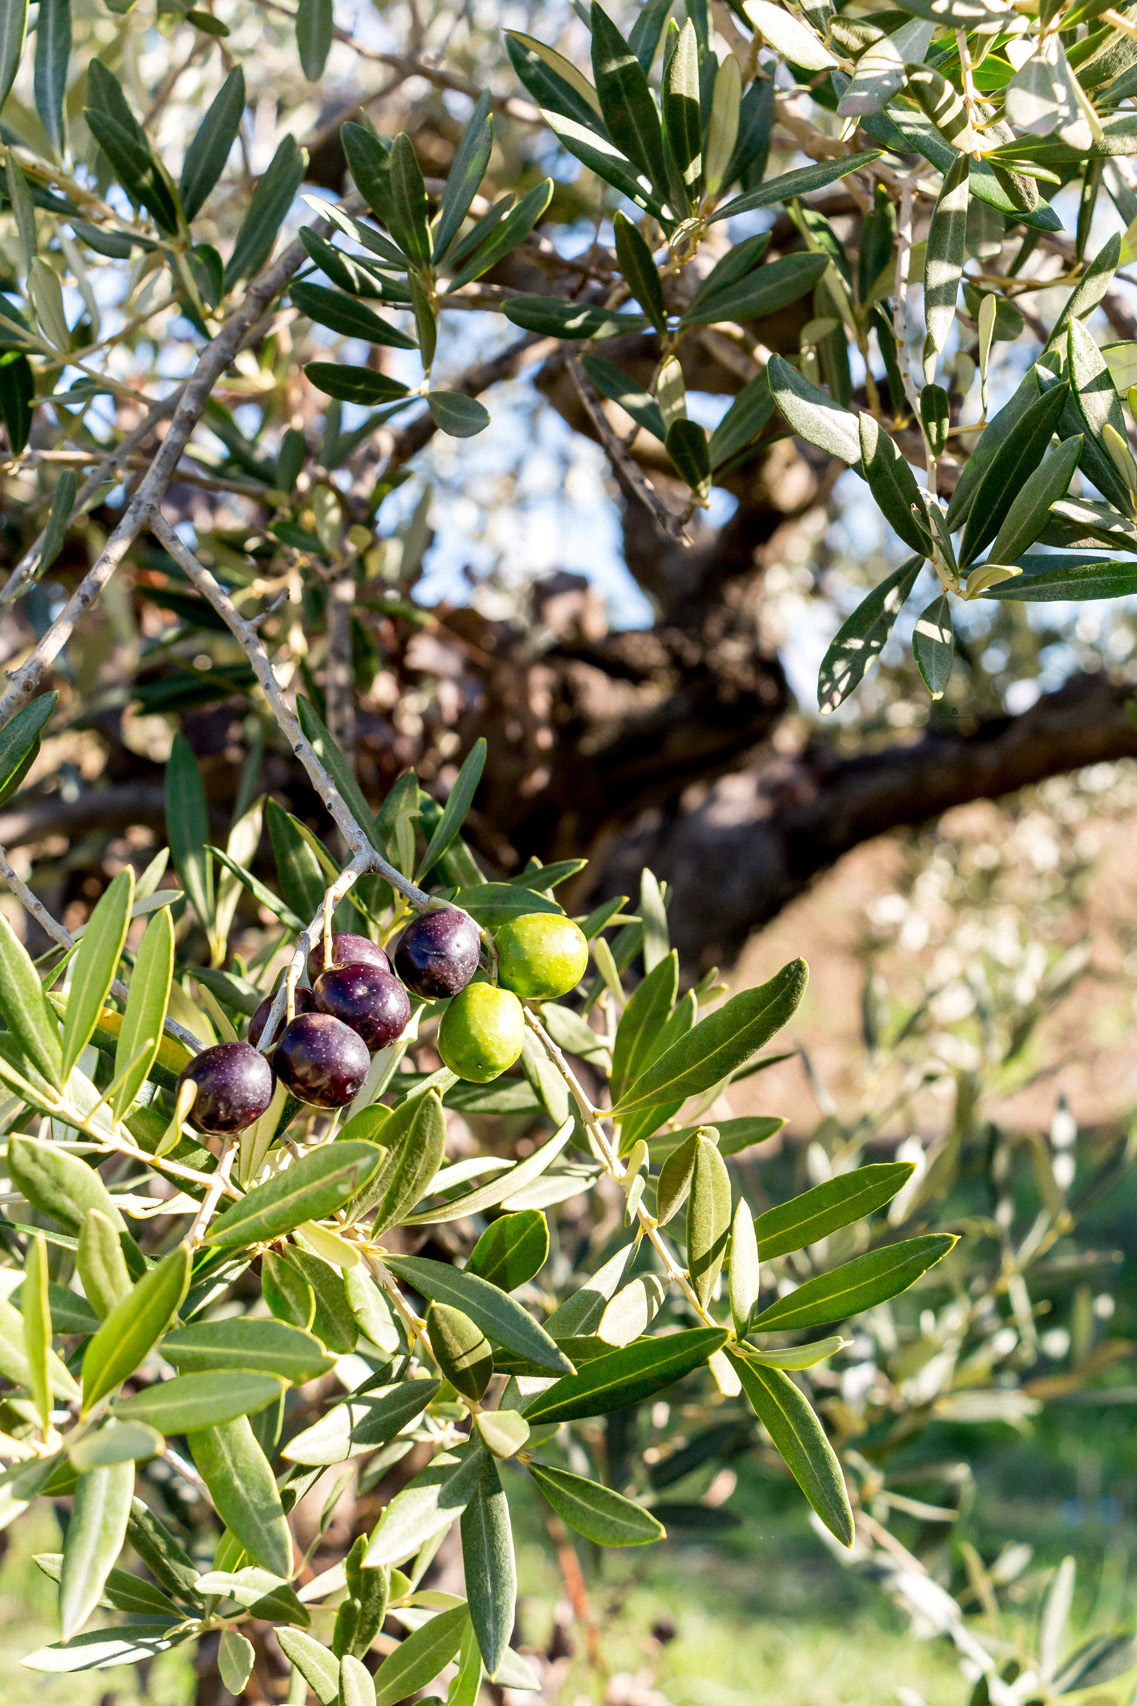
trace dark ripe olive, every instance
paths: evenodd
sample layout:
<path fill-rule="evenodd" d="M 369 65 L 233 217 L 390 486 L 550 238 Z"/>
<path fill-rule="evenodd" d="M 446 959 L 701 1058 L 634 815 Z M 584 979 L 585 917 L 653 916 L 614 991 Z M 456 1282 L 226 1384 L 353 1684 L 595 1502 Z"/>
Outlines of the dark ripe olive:
<path fill-rule="evenodd" d="M 410 1017 L 410 1001 L 404 986 L 390 973 L 370 964 L 348 964 L 327 969 L 317 978 L 313 992 L 316 1010 L 333 1016 L 354 1030 L 372 1052 L 384 1047 L 401 1035 Z"/>
<path fill-rule="evenodd" d="M 469 984 L 479 966 L 480 938 L 476 924 L 468 915 L 455 908 L 446 908 L 425 913 L 408 926 L 400 938 L 395 951 L 394 961 L 396 973 L 413 993 L 425 999 L 449 998 L 457 994 Z"/>
<path fill-rule="evenodd" d="M 388 973 L 391 969 L 389 957 L 381 947 L 366 937 L 354 933 L 338 932 L 332 934 L 332 965 L 337 966 L 349 964 L 374 966 Z M 325 970 L 324 939 L 322 933 L 308 956 L 307 969 L 310 982 L 314 985 L 320 974 Z"/>
<path fill-rule="evenodd" d="M 370 1063 L 369 1052 L 361 1037 L 340 1020 L 328 1014 L 315 1012 L 298 1015 L 285 1027 L 274 1053 L 274 1067 L 282 1082 L 298 1099 L 316 1107 L 330 1109 L 344 1106 L 354 1098 L 365 1080 Z"/>
<path fill-rule="evenodd" d="M 248 1041 L 254 1047 L 259 1044 L 275 997 L 275 991 L 259 1004 L 249 1022 Z M 295 990 L 295 1009 L 297 1013 L 314 1011 L 314 1003 L 311 990 L 299 987 Z"/>
<path fill-rule="evenodd" d="M 181 1074 L 178 1087 L 189 1080 L 197 1085 L 197 1092 L 187 1122 L 200 1132 L 227 1135 L 240 1132 L 260 1118 L 271 1102 L 275 1085 L 274 1073 L 266 1057 L 247 1042 L 232 1042 L 208 1048 L 194 1058 Z"/>

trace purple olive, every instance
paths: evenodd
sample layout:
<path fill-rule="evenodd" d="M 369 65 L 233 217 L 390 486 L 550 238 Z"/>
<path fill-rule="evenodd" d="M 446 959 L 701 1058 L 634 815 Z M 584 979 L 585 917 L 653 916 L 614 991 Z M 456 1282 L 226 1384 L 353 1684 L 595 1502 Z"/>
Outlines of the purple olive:
<path fill-rule="evenodd" d="M 316 1010 L 333 1016 L 355 1031 L 371 1051 L 383 1048 L 402 1034 L 410 1017 L 410 1000 L 402 984 L 390 973 L 370 964 L 348 964 L 327 969 L 317 978 L 313 992 Z"/>
<path fill-rule="evenodd" d="M 254 1046 L 259 1045 L 275 996 L 276 990 L 261 1002 L 250 1019 L 248 1035 L 248 1042 Z M 315 1010 L 312 992 L 306 988 L 298 987 L 295 992 L 295 1013 L 309 1012 Z"/>
<path fill-rule="evenodd" d="M 285 1027 L 274 1053 L 274 1067 L 282 1082 L 298 1099 L 316 1107 L 330 1109 L 347 1105 L 358 1092 L 366 1077 L 370 1063 L 369 1052 L 361 1037 L 339 1019 L 329 1014 L 315 1012 L 298 1015 Z"/>
<path fill-rule="evenodd" d="M 368 938 L 352 933 L 338 932 L 332 934 L 332 965 L 372 965 L 388 973 L 391 969 L 389 958 L 383 949 Z M 310 982 L 314 985 L 320 974 L 325 970 L 324 941 L 322 932 L 307 959 L 307 969 Z"/>
<path fill-rule="evenodd" d="M 394 961 L 397 974 L 412 992 L 426 1000 L 456 996 L 471 980 L 479 966 L 480 939 L 477 926 L 469 916 L 456 908 L 446 908 L 424 913 L 404 931 L 396 947 Z"/>
<path fill-rule="evenodd" d="M 274 1072 L 266 1057 L 246 1042 L 232 1042 L 207 1048 L 194 1058 L 179 1076 L 178 1089 L 185 1081 L 197 1084 L 197 1093 L 187 1122 L 199 1132 L 227 1135 L 240 1132 L 258 1120 L 270 1106 L 275 1086 Z"/>

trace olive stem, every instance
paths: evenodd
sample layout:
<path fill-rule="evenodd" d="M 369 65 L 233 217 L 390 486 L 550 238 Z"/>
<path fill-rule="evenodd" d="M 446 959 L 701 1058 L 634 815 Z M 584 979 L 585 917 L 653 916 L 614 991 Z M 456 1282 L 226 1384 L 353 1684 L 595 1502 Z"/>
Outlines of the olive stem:
<path fill-rule="evenodd" d="M 279 726 L 348 844 L 355 862 L 365 854 L 368 862 L 360 866 L 360 870 L 376 870 L 397 890 L 421 910 L 431 905 L 431 897 L 390 864 L 370 843 L 336 787 L 334 781 L 304 733 L 275 676 L 272 663 L 253 622 L 243 617 L 216 578 L 196 557 L 161 514 L 156 512 L 149 520 L 150 529 L 224 621 L 246 655 Z"/>
<path fill-rule="evenodd" d="M 410 1336 L 412 1349 L 416 1340 L 421 1341 L 433 1360 L 437 1362 L 425 1328 L 425 1322 L 414 1313 L 403 1298 L 395 1280 L 378 1253 L 372 1248 L 362 1246 L 364 1258 L 376 1281 L 391 1300 L 402 1317 Z"/>
<path fill-rule="evenodd" d="M 278 1030 L 295 1016 L 295 990 L 309 954 L 327 920 L 331 919 L 337 905 L 359 877 L 374 868 L 378 855 L 368 846 L 360 850 L 327 890 L 310 924 L 301 932 L 284 977 L 276 992 L 257 1047 L 265 1055 L 276 1044 Z M 331 964 L 330 946 L 325 933 L 325 962 Z"/>
<path fill-rule="evenodd" d="M 601 1112 L 593 1105 L 561 1051 L 527 1004 L 523 1004 L 525 1021 L 537 1038 L 549 1059 L 566 1083 L 608 1174 L 618 1183 L 626 1176 L 626 1168 L 614 1150 L 602 1124 Z M 635 1213 L 643 1234 L 647 1236 L 663 1264 L 669 1280 L 680 1287 L 688 1301 L 708 1327 L 719 1326 L 702 1304 L 655 1222 L 640 1203 L 636 1205 Z"/>
<path fill-rule="evenodd" d="M 235 1136 L 225 1142 L 209 1187 L 188 1234 L 186 1241 L 191 1249 L 203 1241 L 210 1221 L 216 1211 L 221 1195 L 230 1181 L 230 1174 L 239 1150 L 239 1137 Z"/>
<path fill-rule="evenodd" d="M 212 1496 L 204 1480 L 184 1457 L 167 1444 L 161 1454 L 162 1458 L 187 1482 L 211 1509 L 216 1509 Z"/>

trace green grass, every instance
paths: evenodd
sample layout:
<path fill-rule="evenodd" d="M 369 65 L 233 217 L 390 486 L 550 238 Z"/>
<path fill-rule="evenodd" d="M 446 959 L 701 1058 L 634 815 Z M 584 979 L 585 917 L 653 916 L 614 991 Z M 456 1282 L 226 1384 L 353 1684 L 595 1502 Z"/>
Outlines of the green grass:
<path fill-rule="evenodd" d="M 746 1557 L 727 1557 L 701 1546 L 662 1547 L 649 1558 L 608 1555 L 590 1584 L 590 1597 L 609 1671 L 632 1676 L 675 1706 L 857 1706 L 896 1701 L 898 1688 L 914 1689 L 932 1706 L 964 1706 L 969 1691 L 944 1643 L 915 1640 L 878 1590 L 843 1573 L 819 1552 L 805 1567 L 793 1539 L 774 1544 L 770 1535 Z M 544 1647 L 552 1628 L 554 1606 L 565 1592 L 549 1553 L 526 1542 L 520 1556 L 522 1630 L 525 1641 Z M 556 1697 L 567 1706 L 603 1698 L 599 1682 L 586 1662 L 579 1633 L 571 1631 L 574 1653 Z M 675 1630 L 663 1643 L 652 1632 L 666 1622 Z"/>

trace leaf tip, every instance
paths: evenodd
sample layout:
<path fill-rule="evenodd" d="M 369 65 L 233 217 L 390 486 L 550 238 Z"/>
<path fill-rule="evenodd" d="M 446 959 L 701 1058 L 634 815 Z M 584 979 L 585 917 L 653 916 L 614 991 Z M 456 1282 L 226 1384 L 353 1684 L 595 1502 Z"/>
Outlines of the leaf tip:
<path fill-rule="evenodd" d="M 826 1526 L 842 1546 L 851 1551 L 856 1538 L 855 1527 L 851 1512 L 847 1510 L 848 1521 L 839 1525 L 826 1519 Z"/>

